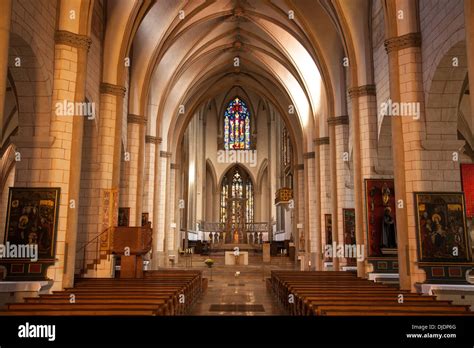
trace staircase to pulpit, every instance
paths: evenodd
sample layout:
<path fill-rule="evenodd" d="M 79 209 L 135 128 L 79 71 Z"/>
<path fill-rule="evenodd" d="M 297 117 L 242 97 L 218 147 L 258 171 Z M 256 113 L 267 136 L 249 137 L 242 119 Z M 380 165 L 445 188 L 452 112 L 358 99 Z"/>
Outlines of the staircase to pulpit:
<path fill-rule="evenodd" d="M 143 256 L 151 250 L 152 240 L 152 231 L 150 223 L 145 226 L 137 227 L 111 227 L 106 229 L 101 233 L 83 245 L 77 252 L 83 252 L 83 266 L 79 275 L 84 278 L 97 277 L 112 277 L 112 271 L 113 257 L 120 257 L 120 278 L 143 278 Z"/>

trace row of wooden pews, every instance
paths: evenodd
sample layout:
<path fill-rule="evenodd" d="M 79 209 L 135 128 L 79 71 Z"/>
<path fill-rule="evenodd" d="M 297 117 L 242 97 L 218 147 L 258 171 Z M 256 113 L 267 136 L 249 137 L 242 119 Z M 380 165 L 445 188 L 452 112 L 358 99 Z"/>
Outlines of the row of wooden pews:
<path fill-rule="evenodd" d="M 201 295 L 207 279 L 202 279 L 202 271 L 166 270 L 144 272 L 144 279 L 81 278 L 76 280 L 74 288 L 67 288 L 62 291 L 55 291 L 51 294 L 25 298 L 25 303 L 9 303 L 5 311 L 1 311 L 0 315 L 15 316 L 101 316 L 147 316 L 182 315 L 188 313 L 192 306 Z"/>
<path fill-rule="evenodd" d="M 271 278 L 267 279 L 267 286 L 275 295 L 286 310 L 292 315 L 349 316 L 422 316 L 429 315 L 438 316 L 473 315 L 468 306 L 460 305 L 452 305 L 450 301 L 437 301 L 434 296 L 424 296 L 400 290 L 394 286 L 385 285 L 358 278 L 355 274 L 347 272 L 327 272 L 271 271 Z"/>

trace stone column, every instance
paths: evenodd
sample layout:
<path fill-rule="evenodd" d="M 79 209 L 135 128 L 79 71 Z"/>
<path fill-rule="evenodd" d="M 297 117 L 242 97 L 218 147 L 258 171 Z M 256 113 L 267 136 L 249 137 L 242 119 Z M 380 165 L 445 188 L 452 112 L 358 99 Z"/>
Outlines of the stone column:
<path fill-rule="evenodd" d="M 322 270 L 322 257 L 321 252 L 322 248 L 321 239 L 321 218 L 319 176 L 319 155 L 316 160 L 316 152 L 310 152 L 304 154 L 307 179 L 307 188 L 305 191 L 307 198 L 307 208 L 306 213 L 307 217 L 306 222 L 308 226 L 310 244 L 309 247 L 309 251 L 311 254 L 311 269 L 319 271 Z"/>
<path fill-rule="evenodd" d="M 130 226 L 140 226 L 141 222 L 141 211 L 140 214 L 140 218 L 138 218 L 138 206 L 141 205 L 141 194 L 138 198 L 139 185 L 138 180 L 140 171 L 143 179 L 143 169 L 139 166 L 144 162 L 140 160 L 140 151 L 141 143 L 140 132 L 144 125 L 146 125 L 146 120 L 143 116 L 137 115 L 129 114 L 127 118 L 127 128 L 128 138 L 126 151 L 128 154 L 128 161 L 124 161 L 127 168 L 126 172 L 128 173 L 126 180 L 127 190 L 124 192 L 125 196 L 123 200 L 126 207 L 130 207 Z"/>
<path fill-rule="evenodd" d="M 168 186 L 169 190 L 167 201 L 166 217 L 170 219 L 167 230 L 166 238 L 167 242 L 167 249 L 168 255 L 175 255 L 176 262 L 178 259 L 178 255 L 177 251 L 181 243 L 181 229 L 179 215 L 179 210 L 175 208 L 177 208 L 177 195 L 179 182 L 178 178 L 179 172 L 179 165 L 175 163 L 171 163 L 170 165 Z M 173 222 L 175 228 L 169 228 Z"/>
<path fill-rule="evenodd" d="M 424 273 L 416 267 L 417 258 L 414 208 L 412 178 L 410 178 L 410 193 L 407 189 L 407 170 L 412 168 L 410 163 L 408 169 L 406 159 L 407 149 L 411 142 L 415 145 L 411 150 L 421 153 L 420 124 L 408 118 L 402 120 L 402 116 L 391 116 L 392 134 L 392 148 L 394 168 L 395 196 L 397 204 L 396 212 L 397 222 L 397 237 L 400 284 L 402 290 L 411 290 L 413 273 L 417 273 L 422 278 Z M 417 71 L 417 65 L 421 65 L 421 34 L 417 32 L 411 32 L 404 35 L 389 38 L 384 42 L 388 54 L 390 82 L 390 96 L 392 103 L 398 103 L 402 101 L 401 93 L 402 71 Z M 417 84 L 421 83 L 421 70 L 419 72 L 409 76 L 410 81 L 413 77 L 420 80 Z M 406 70 L 406 64 L 401 71 L 401 61 L 411 66 Z M 395 16 L 396 7 L 392 6 L 392 13 L 388 15 Z M 419 98 L 423 98 L 423 90 L 414 102 L 419 102 Z M 404 12 L 406 16 L 410 16 L 408 12 Z M 407 136 L 410 141 L 404 140 Z M 406 129 L 408 134 L 403 134 Z M 409 55 L 402 58 L 405 54 Z"/>
<path fill-rule="evenodd" d="M 21 186 L 60 187 L 61 191 L 57 232 L 56 239 L 56 263 L 48 269 L 48 277 L 54 279 L 53 289 L 57 290 L 63 288 L 63 280 L 66 285 L 71 285 L 74 275 L 75 252 L 77 235 L 77 220 L 79 205 L 79 192 L 81 164 L 83 117 L 88 115 L 69 114 L 57 106 L 84 100 L 85 76 L 85 67 L 87 60 L 87 51 L 91 41 L 88 37 L 65 31 L 57 31 L 55 35 L 55 53 L 53 91 L 51 120 L 49 138 L 43 137 L 34 137 L 30 139 L 25 139 L 21 136 L 13 137 L 12 141 L 22 150 L 22 166 L 28 166 L 29 172 L 25 171 L 26 176 L 20 171 L 16 178 L 16 185 Z M 78 66 L 84 66 L 84 70 L 78 71 Z"/>
<path fill-rule="evenodd" d="M 362 165 L 366 164 L 367 160 L 371 155 L 375 157 L 371 150 L 376 148 L 377 133 L 376 122 L 371 124 L 369 121 L 369 95 L 375 96 L 375 85 L 365 85 L 367 86 L 354 87 L 349 89 L 349 95 L 352 100 L 352 128 L 353 155 L 354 177 L 354 195 L 355 223 L 356 241 L 365 253 L 363 261 L 357 260 L 357 273 L 359 277 L 366 278 L 366 273 L 367 243 L 365 242 L 364 205 L 363 192 L 364 194 L 363 183 L 364 179 Z M 363 138 L 364 141 L 363 148 L 361 142 Z M 375 102 L 374 97 L 371 102 Z M 373 129 L 368 129 L 371 125 Z M 364 169 L 367 171 L 367 165 Z"/>
<path fill-rule="evenodd" d="M 155 165 L 154 188 L 153 219 L 154 220 L 153 227 L 154 232 L 153 241 L 152 268 L 156 269 L 159 265 L 163 265 L 163 259 L 165 247 L 165 217 L 166 195 L 167 175 L 169 163 L 169 158 L 171 157 L 171 153 L 164 151 L 160 151 L 160 147 L 161 141 L 158 141 L 155 150 Z"/>
<path fill-rule="evenodd" d="M 295 165 L 296 186 L 297 190 L 294 191 L 295 203 L 295 208 L 293 226 L 293 230 L 297 231 L 296 236 L 296 240 L 297 242 L 295 246 L 299 249 L 303 249 L 305 251 L 301 255 L 305 255 L 305 262 L 303 270 L 307 270 L 308 261 L 309 239 L 309 233 L 308 224 L 305 223 L 305 192 L 304 169 L 304 164 Z M 300 244 L 304 243 L 304 247 Z M 298 229 L 298 224 L 300 226 Z"/>
<path fill-rule="evenodd" d="M 98 155 L 99 168 L 97 185 L 96 189 L 99 190 L 101 199 L 99 216 L 100 216 L 97 227 L 96 235 L 100 234 L 110 227 L 118 225 L 118 196 L 120 173 L 120 167 L 122 118 L 123 100 L 126 90 L 124 87 L 104 82 L 100 84 L 100 107 L 99 130 Z M 107 252 L 103 251 L 101 257 L 103 258 L 95 271 L 95 276 L 111 277 L 111 258 L 104 258 Z M 90 262 L 96 259 L 97 255 L 95 251 L 97 247 L 94 243 L 88 250 L 87 257 L 87 261 Z M 103 245 L 107 245 L 107 234 L 100 240 Z"/>
<path fill-rule="evenodd" d="M 153 216 L 154 218 L 153 209 L 153 198 L 155 187 L 154 188 L 155 162 L 155 155 L 156 145 L 159 140 L 158 138 L 150 135 L 145 136 L 145 172 L 144 179 L 143 202 L 143 212 L 147 212 L 149 215 L 149 221 L 151 221 L 153 226 Z"/>
<path fill-rule="evenodd" d="M 331 168 L 331 182 L 332 192 L 331 196 L 333 212 L 332 210 L 332 224 L 333 242 L 338 246 L 341 241 L 344 242 L 343 223 L 342 208 L 345 204 L 347 188 L 345 186 L 346 175 L 344 175 L 346 171 L 344 157 L 348 158 L 346 144 L 348 137 L 348 127 L 349 119 L 347 115 L 328 118 L 328 123 L 330 130 L 330 135 L 334 141 L 330 140 L 331 156 L 331 165 L 335 165 L 335 169 Z M 336 257 L 333 257 L 333 266 L 336 271 L 346 264 L 345 257 L 340 260 Z M 334 254 L 337 251 L 333 250 Z"/>
<path fill-rule="evenodd" d="M 331 189 L 331 204 L 332 226 L 332 238 L 333 244 L 339 244 L 339 236 L 338 232 L 339 228 L 338 213 L 338 194 L 337 196 L 338 189 L 337 174 L 338 176 L 337 163 L 336 133 L 336 127 L 332 117 L 328 119 L 329 131 L 329 144 L 330 152 L 329 150 L 330 167 Z M 339 259 L 333 256 L 333 271 L 340 271 Z"/>
<path fill-rule="evenodd" d="M 331 191 L 330 186 L 330 168 L 329 145 L 329 137 L 321 137 L 314 140 L 314 144 L 316 149 L 316 168 L 318 168 L 318 162 L 319 164 L 319 169 L 314 169 L 319 171 L 319 187 L 317 201 L 320 205 L 319 211 L 320 211 L 320 236 L 321 243 L 320 247 L 322 260 L 321 263 L 321 270 L 323 270 L 323 266 L 325 246 L 327 245 L 325 220 L 324 215 L 329 213 L 331 210 L 331 205 L 329 201 L 329 196 Z"/>
<path fill-rule="evenodd" d="M 137 167 L 137 179 L 136 202 L 136 225 L 139 226 L 141 225 L 141 218 L 143 210 L 143 200 L 145 180 L 145 168 L 146 138 L 145 140 L 146 134 L 147 120 L 143 116 L 142 121 L 139 125 L 138 138 L 138 151 L 137 158 L 138 156 Z"/>
<path fill-rule="evenodd" d="M 10 28 L 11 22 L 12 4 L 12 0 L 5 0 L 0 2 L 0 70 L 0 122 L 1 120 L 0 129 L 1 131 L 3 127 L 4 117 L 3 113 L 4 111 L 5 96 L 7 81 L 8 64 L 9 48 Z"/>
<path fill-rule="evenodd" d="M 65 242 L 65 270 L 63 274 L 63 287 L 72 287 L 74 283 L 74 278 L 76 254 L 78 226 L 80 185 L 84 120 L 88 115 L 75 115 L 72 124 L 70 159 L 69 181 L 69 194 L 67 220 Z M 69 57 L 75 50 L 77 57 L 77 64 L 75 67 L 70 60 L 70 73 L 75 73 L 75 88 L 74 101 L 77 103 L 85 102 L 85 93 L 87 70 L 87 54 L 92 41 L 89 37 L 64 31 L 57 31 L 55 36 L 56 44 L 56 56 L 58 66 L 64 66 L 64 58 Z M 63 81 L 55 80 L 56 85 L 52 88 L 56 89 L 58 85 L 63 86 Z M 69 83 L 69 89 L 71 89 L 71 83 Z"/>

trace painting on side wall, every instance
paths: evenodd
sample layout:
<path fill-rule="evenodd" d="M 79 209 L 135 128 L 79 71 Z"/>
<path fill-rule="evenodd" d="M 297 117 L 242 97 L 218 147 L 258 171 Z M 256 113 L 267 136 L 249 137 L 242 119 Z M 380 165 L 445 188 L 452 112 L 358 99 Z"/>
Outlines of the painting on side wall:
<path fill-rule="evenodd" d="M 142 219 L 141 226 L 146 226 L 149 221 L 149 213 L 142 213 Z"/>
<path fill-rule="evenodd" d="M 366 221 L 367 227 L 368 255 L 373 257 L 384 256 L 397 255 L 396 217 L 394 183 L 393 179 L 365 179 L 366 208 Z"/>
<path fill-rule="evenodd" d="M 11 187 L 9 191 L 6 226 L 4 244 L 29 245 L 38 244 L 38 259 L 54 259 L 56 250 L 55 251 L 60 192 L 60 188 L 29 188 Z"/>
<path fill-rule="evenodd" d="M 130 208 L 128 207 L 119 207 L 118 218 L 118 226 L 125 226 L 125 227 L 129 226 L 130 212 Z"/>
<path fill-rule="evenodd" d="M 325 243 L 327 245 L 332 245 L 332 218 L 331 214 L 326 214 L 324 215 L 325 219 L 325 238 L 326 236 Z M 326 261 L 332 261 L 332 257 L 326 257 Z"/>
<path fill-rule="evenodd" d="M 461 167 L 461 172 L 462 190 L 465 196 L 466 210 L 466 215 L 469 219 L 474 217 L 474 164 L 461 164 L 460 169 Z"/>
<path fill-rule="evenodd" d="M 355 209 L 351 208 L 343 208 L 343 223 L 344 243 L 345 247 L 349 245 L 354 246 L 356 245 L 355 226 Z M 348 265 L 352 265 L 355 264 L 355 254 L 353 258 L 348 258 Z"/>
<path fill-rule="evenodd" d="M 422 262 L 457 262 L 470 261 L 471 257 L 469 247 L 468 233 L 466 226 L 465 205 L 463 193 L 443 193 L 417 192 L 415 195 L 415 204 L 417 216 L 417 235 L 419 260 Z"/>
<path fill-rule="evenodd" d="M 471 256 L 474 251 L 474 164 L 470 163 L 460 165 L 461 173 L 462 190 L 464 194 L 465 198 L 467 223 L 468 229 L 468 235 L 470 235 L 471 249 Z"/>

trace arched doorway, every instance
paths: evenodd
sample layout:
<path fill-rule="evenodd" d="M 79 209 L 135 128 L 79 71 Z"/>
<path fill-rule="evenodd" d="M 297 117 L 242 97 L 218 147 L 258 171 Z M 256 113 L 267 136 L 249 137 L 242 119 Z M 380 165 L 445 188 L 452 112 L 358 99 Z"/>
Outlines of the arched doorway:
<path fill-rule="evenodd" d="M 225 225 L 225 243 L 247 243 L 246 229 L 247 223 L 254 223 L 254 188 L 252 180 L 248 173 L 241 166 L 234 166 L 226 173 L 222 181 L 220 199 L 220 222 Z"/>

